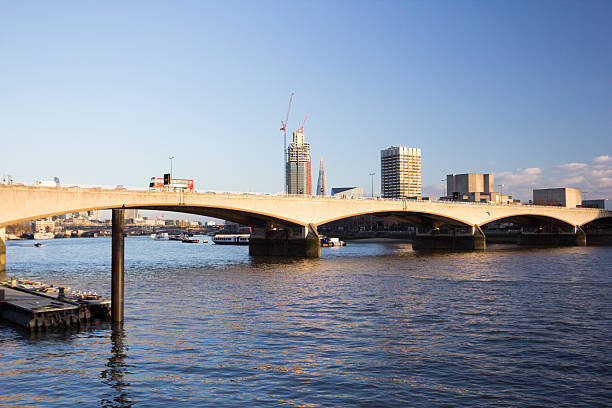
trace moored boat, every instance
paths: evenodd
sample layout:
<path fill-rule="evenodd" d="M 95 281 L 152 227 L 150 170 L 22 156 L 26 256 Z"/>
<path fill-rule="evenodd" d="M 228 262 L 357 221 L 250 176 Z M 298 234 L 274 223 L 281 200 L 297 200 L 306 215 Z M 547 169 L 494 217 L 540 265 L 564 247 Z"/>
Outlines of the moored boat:
<path fill-rule="evenodd" d="M 250 234 L 216 234 L 212 239 L 215 244 L 226 245 L 249 245 Z"/>
<path fill-rule="evenodd" d="M 346 246 L 346 243 L 338 238 L 334 238 L 322 237 L 321 240 L 321 246 L 324 247 Z"/>
<path fill-rule="evenodd" d="M 55 237 L 54 233 L 48 232 L 36 232 L 33 237 L 34 237 L 35 240 L 45 240 L 52 239 Z"/>
<path fill-rule="evenodd" d="M 186 243 L 199 243 L 199 240 L 197 239 L 188 238 L 185 238 L 181 239 L 181 242 Z"/>

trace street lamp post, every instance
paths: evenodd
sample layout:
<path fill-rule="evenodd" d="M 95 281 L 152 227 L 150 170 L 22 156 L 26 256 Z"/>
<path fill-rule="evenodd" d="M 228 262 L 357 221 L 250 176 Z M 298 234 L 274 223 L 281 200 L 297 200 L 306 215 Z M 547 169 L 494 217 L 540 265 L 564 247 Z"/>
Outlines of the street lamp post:
<path fill-rule="evenodd" d="M 170 171 L 170 177 L 172 180 L 172 175 L 173 169 L 172 162 L 174 158 L 174 156 L 169 156 L 171 168 Z"/>
<path fill-rule="evenodd" d="M 371 177 L 371 198 L 374 198 L 373 193 L 373 176 L 376 174 L 374 173 L 369 173 L 369 174 Z"/>

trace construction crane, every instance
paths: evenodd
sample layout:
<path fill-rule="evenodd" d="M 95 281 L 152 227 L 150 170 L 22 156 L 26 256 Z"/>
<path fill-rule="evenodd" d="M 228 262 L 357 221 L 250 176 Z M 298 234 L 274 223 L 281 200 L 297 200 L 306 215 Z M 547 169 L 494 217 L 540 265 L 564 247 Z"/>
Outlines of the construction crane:
<path fill-rule="evenodd" d="M 288 187 L 286 171 L 286 164 L 288 160 L 287 145 L 287 127 L 288 119 L 291 108 L 292 100 L 294 93 L 291 93 L 286 116 L 284 123 L 281 119 L 281 127 L 280 129 L 284 134 L 283 160 L 284 164 L 283 171 L 285 174 L 285 184 L 284 189 L 286 194 L 288 191 L 287 189 Z"/>
<path fill-rule="evenodd" d="M 301 133 L 303 133 L 303 129 L 306 122 L 308 116 L 308 112 L 307 112 L 304 119 L 300 125 L 299 129 L 297 130 Z"/>

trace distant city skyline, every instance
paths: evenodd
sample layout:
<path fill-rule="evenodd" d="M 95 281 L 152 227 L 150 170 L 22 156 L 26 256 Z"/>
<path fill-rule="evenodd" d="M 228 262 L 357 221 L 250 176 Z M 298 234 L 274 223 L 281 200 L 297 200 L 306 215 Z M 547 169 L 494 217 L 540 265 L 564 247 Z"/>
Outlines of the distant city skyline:
<path fill-rule="evenodd" d="M 443 196 L 446 173 L 493 173 L 504 193 L 527 202 L 533 188 L 580 187 L 586 199 L 612 198 L 612 113 L 608 99 L 612 92 L 612 3 L 608 1 L 572 2 L 547 1 L 485 2 L 333 2 L 286 3 L 265 1 L 254 3 L 125 4 L 120 2 L 57 4 L 44 2 L 4 4 L 0 20 L 3 90 L 0 107 L 1 178 L 11 174 L 16 182 L 59 179 L 64 184 L 146 186 L 150 177 L 169 172 L 171 155 L 175 177 L 194 178 L 197 190 L 280 192 L 284 176 L 279 165 L 283 139 L 279 126 L 286 113 L 289 94 L 295 92 L 287 129 L 290 134 L 299 127 L 299 121 L 309 112 L 306 134 L 314 157 L 325 157 L 328 186 L 360 186 L 369 192 L 372 172 L 379 172 L 379 151 L 392 145 L 421 147 L 423 196 Z M 308 22 L 309 30 L 291 30 L 295 18 Z M 380 194 L 380 179 L 376 176 L 373 193 Z"/>

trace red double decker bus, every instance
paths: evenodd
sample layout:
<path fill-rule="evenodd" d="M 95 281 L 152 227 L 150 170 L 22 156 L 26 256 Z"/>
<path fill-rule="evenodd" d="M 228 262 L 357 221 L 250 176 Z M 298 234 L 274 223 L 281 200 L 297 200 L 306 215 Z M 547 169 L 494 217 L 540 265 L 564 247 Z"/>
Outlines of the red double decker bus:
<path fill-rule="evenodd" d="M 152 177 L 149 184 L 149 189 L 155 191 L 185 191 L 194 192 L 194 181 L 189 179 L 174 179 L 169 177 L 169 175 L 165 175 L 161 178 Z"/>

